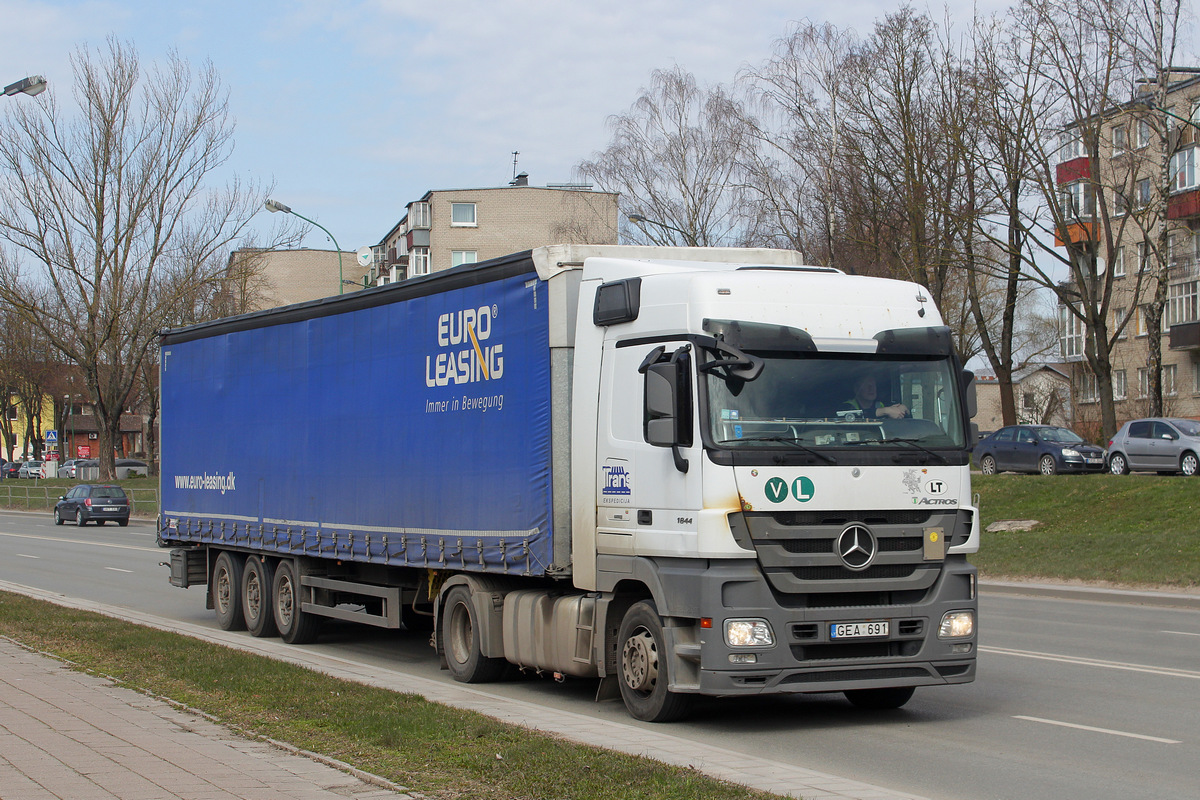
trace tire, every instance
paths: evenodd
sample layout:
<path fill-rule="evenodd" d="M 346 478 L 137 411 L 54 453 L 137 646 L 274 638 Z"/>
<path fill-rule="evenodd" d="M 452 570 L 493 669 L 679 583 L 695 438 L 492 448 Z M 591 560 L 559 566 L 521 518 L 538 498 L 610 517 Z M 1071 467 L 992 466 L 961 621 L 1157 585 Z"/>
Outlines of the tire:
<path fill-rule="evenodd" d="M 1127 462 L 1124 456 L 1120 453 L 1115 453 L 1110 455 L 1109 460 L 1109 471 L 1115 475 L 1123 475 L 1128 474 L 1129 470 Z"/>
<path fill-rule="evenodd" d="M 470 588 L 460 585 L 449 589 L 439 621 L 441 628 L 441 639 L 448 669 L 456 681 L 467 683 L 481 683 L 494 681 L 500 678 L 506 670 L 508 663 L 505 659 L 485 656 L 482 652 L 480 640 L 480 627 L 471 598 Z"/>
<path fill-rule="evenodd" d="M 684 718 L 690 710 L 694 696 L 670 691 L 669 659 L 661 620 L 653 601 L 643 601 L 635 604 L 627 611 L 620 626 L 617 643 L 619 658 L 618 681 L 622 698 L 630 715 L 639 720 L 651 722 L 668 722 Z"/>
<path fill-rule="evenodd" d="M 883 710 L 898 709 L 907 703 L 912 697 L 915 691 L 915 687 L 894 687 L 890 688 L 851 690 L 843 692 L 849 702 L 858 708 L 873 710 Z"/>
<path fill-rule="evenodd" d="M 278 631 L 275 623 L 272 596 L 274 572 L 269 562 L 256 554 L 246 559 L 241 586 L 243 610 L 247 628 L 254 637 L 271 637 L 276 635 Z"/>
<path fill-rule="evenodd" d="M 1200 469 L 1200 461 L 1195 453 L 1189 451 L 1183 454 L 1180 463 L 1180 470 L 1184 476 L 1195 476 Z"/>
<path fill-rule="evenodd" d="M 212 597 L 219 627 L 227 631 L 242 630 L 246 628 L 241 598 L 241 588 L 244 565 L 244 561 L 239 555 L 226 551 L 220 553 L 215 563 L 212 581 Z"/>
<path fill-rule="evenodd" d="M 997 471 L 995 459 L 990 455 L 986 455 L 980 459 L 980 470 L 983 475 L 993 475 L 997 474 Z"/>
<path fill-rule="evenodd" d="M 128 526 L 129 522 L 128 518 L 118 520 L 118 525 L 122 527 L 124 527 Z"/>
<path fill-rule="evenodd" d="M 82 509 L 80 507 L 76 512 L 75 522 L 76 526 L 81 528 L 85 526 L 86 522 L 86 518 Z"/>
<path fill-rule="evenodd" d="M 58 508 L 55 508 L 53 515 L 54 520 L 54 524 L 60 526 L 64 524 L 64 521 Z"/>
<path fill-rule="evenodd" d="M 303 594 L 295 565 L 291 560 L 282 560 L 276 566 L 271 592 L 273 620 L 282 640 L 289 644 L 306 644 L 315 641 L 319 632 L 320 617 L 302 610 Z"/>
<path fill-rule="evenodd" d="M 1039 470 L 1041 474 L 1049 476 L 1057 474 L 1057 466 L 1054 457 L 1048 454 L 1042 456 L 1039 460 Z"/>

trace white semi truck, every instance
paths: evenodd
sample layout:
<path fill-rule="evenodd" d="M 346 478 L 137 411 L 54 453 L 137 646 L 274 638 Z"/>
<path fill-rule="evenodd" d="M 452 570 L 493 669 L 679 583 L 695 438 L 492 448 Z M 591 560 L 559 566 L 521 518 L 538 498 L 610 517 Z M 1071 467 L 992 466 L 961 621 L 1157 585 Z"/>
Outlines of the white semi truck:
<path fill-rule="evenodd" d="M 974 679 L 977 637 L 977 574 L 966 558 L 979 547 L 979 515 L 971 500 L 969 469 L 974 391 L 937 309 L 921 286 L 807 266 L 791 251 L 555 245 L 339 297 L 178 329 L 162 337 L 162 545 L 171 548 L 172 584 L 204 584 L 221 625 L 299 643 L 313 640 L 326 618 L 435 632 L 431 640 L 456 680 L 498 680 L 511 666 L 598 681 L 598 697 L 620 696 L 634 718 L 653 721 L 678 719 L 697 695 L 840 692 L 860 707 L 900 707 L 918 687 L 965 683 Z M 348 469 L 332 469 L 325 455 L 333 447 L 355 454 Z"/>

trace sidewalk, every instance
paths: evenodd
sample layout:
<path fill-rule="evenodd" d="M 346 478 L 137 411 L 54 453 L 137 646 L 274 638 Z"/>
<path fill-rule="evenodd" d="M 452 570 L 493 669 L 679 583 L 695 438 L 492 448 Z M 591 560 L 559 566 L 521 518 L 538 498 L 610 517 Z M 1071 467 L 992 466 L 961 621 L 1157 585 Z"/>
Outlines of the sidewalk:
<path fill-rule="evenodd" d="M 51 658 L 30 653 L 0 638 L 0 797 L 4 800 L 184 800 L 383 799 L 406 800 L 405 789 L 381 790 L 387 781 L 360 773 L 362 780 L 264 743 L 247 739 L 165 703 L 70 670 Z M 440 682 L 390 669 L 384 670 L 278 641 L 212 629 L 0 581 L 0 589 L 255 653 L 369 685 L 421 695 L 431 701 L 478 712 L 507 723 L 617 751 L 687 767 L 733 783 L 806 800 L 923 800 L 913 795 L 692 741 L 670 734 L 670 726 L 638 727 L 510 699 L 466 684 Z"/>
<path fill-rule="evenodd" d="M 51 658 L 31 652 L 0 638 L 0 796 L 7 800 L 266 800 L 394 800 L 410 796 L 362 780 L 347 772 L 263 742 L 241 737 L 201 717 L 104 680 L 73 670 Z"/>

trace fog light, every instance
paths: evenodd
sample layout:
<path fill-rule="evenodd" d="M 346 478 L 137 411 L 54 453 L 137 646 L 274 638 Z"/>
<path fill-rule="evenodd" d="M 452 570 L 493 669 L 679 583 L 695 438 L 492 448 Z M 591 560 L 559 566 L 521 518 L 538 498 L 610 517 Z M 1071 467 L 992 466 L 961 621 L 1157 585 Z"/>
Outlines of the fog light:
<path fill-rule="evenodd" d="M 758 619 L 734 619 L 725 621 L 725 637 L 727 644 L 731 647 L 770 647 L 774 645 L 774 640 L 772 631 L 766 620 Z"/>
<path fill-rule="evenodd" d="M 950 646 L 950 652 L 953 654 L 969 654 L 973 648 L 973 643 L 960 643 L 958 644 L 954 644 Z"/>
<path fill-rule="evenodd" d="M 757 655 L 753 653 L 733 653 L 728 656 L 731 664 L 753 664 L 757 663 Z"/>
<path fill-rule="evenodd" d="M 942 617 L 937 636 L 942 639 L 970 637 L 974 632 L 974 612 L 970 610 L 949 611 Z"/>

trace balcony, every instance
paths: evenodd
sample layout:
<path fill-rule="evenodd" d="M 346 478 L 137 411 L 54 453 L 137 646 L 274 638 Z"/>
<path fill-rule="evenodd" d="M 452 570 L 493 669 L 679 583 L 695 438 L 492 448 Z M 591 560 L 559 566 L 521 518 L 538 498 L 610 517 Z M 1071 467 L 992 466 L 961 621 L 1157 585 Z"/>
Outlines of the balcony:
<path fill-rule="evenodd" d="M 1058 164 L 1056 168 L 1056 177 L 1058 185 L 1091 178 L 1090 159 L 1086 156 L 1082 156 Z"/>
<path fill-rule="evenodd" d="M 1174 350 L 1200 350 L 1200 322 L 1189 322 L 1169 326 L 1169 349 Z"/>
<path fill-rule="evenodd" d="M 1167 218 L 1173 220 L 1180 220 L 1200 216 L 1200 188 L 1170 196 L 1168 203 Z"/>
<path fill-rule="evenodd" d="M 1058 228 L 1055 233 L 1055 245 L 1059 247 L 1065 246 L 1069 242 L 1073 244 L 1086 241 L 1093 241 L 1098 239 L 1099 224 L 1095 222 L 1075 222 L 1067 225 L 1063 228 Z"/>

